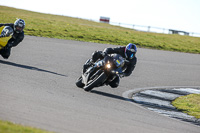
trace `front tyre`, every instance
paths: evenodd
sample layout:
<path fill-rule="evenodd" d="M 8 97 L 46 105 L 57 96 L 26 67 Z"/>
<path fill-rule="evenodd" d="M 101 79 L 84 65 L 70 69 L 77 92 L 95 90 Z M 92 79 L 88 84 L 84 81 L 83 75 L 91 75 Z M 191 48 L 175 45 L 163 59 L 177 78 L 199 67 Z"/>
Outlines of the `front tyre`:
<path fill-rule="evenodd" d="M 86 91 L 90 91 L 96 86 L 97 86 L 102 83 L 103 79 L 104 81 L 106 77 L 107 79 L 107 75 L 103 72 L 99 75 L 96 76 L 98 77 L 96 77 L 84 87 L 85 92 Z"/>
<path fill-rule="evenodd" d="M 78 78 L 76 82 L 76 86 L 80 88 L 83 88 L 84 86 L 84 84 L 82 82 L 82 76 Z"/>

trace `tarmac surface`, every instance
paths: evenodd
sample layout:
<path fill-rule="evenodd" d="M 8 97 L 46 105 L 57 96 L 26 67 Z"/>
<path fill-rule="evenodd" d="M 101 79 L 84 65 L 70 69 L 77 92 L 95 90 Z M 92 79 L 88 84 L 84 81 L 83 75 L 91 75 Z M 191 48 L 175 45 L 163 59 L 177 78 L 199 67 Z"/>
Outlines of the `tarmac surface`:
<path fill-rule="evenodd" d="M 143 107 L 135 102 L 129 102 L 130 99 L 124 97 L 124 93 L 131 90 L 137 91 L 137 88 L 145 88 L 163 86 L 199 86 L 200 82 L 200 54 L 193 54 L 174 52 L 138 48 L 137 56 L 138 60 L 136 68 L 131 76 L 121 79 L 119 87 L 115 89 L 105 86 L 96 88 L 91 92 L 86 92 L 75 86 L 76 79 L 80 76 L 83 63 L 88 59 L 95 50 L 102 50 L 108 47 L 117 47 L 113 45 L 93 43 L 57 39 L 43 38 L 39 37 L 25 36 L 25 40 L 13 49 L 10 57 L 7 61 L 0 57 L 0 115 L 0 119 L 10 121 L 24 125 L 40 128 L 60 133 L 64 133 L 68 132 L 73 133 L 127 133 L 131 132 L 138 133 L 199 133 L 200 126 L 190 123 L 165 116 Z M 141 93 L 149 93 L 148 91 Z"/>

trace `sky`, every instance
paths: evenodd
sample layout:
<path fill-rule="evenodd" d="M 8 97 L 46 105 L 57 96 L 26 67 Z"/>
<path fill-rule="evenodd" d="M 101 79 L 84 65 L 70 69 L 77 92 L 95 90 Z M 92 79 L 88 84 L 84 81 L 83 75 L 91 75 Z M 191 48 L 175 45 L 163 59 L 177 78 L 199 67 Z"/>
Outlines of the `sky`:
<path fill-rule="evenodd" d="M 39 12 L 53 14 L 75 17 L 93 20 L 99 20 L 100 16 L 109 17 L 111 22 L 139 25 L 158 27 L 162 28 L 171 29 L 181 30 L 182 31 L 200 33 L 200 0 L 51 0 L 0 0 L 0 5 L 12 7 L 34 11 Z"/>

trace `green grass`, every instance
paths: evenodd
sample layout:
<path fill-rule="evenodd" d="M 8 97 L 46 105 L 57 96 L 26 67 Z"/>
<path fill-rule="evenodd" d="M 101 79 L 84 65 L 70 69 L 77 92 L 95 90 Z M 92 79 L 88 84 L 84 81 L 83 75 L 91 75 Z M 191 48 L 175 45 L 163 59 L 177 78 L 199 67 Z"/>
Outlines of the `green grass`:
<path fill-rule="evenodd" d="M 45 14 L 34 12 L 1 6 L 0 7 L 0 23 L 12 23 L 18 18 L 23 18 L 26 22 L 25 34 L 28 35 L 45 37 L 54 38 L 76 40 L 90 42 L 95 42 L 100 43 L 120 45 L 126 45 L 131 42 L 131 43 L 135 43 L 138 47 L 142 47 L 156 49 L 184 52 L 193 53 L 200 53 L 200 38 L 198 37 L 185 36 L 179 35 L 163 34 L 143 32 L 137 31 L 130 29 L 117 26 L 113 26 L 108 24 L 100 23 L 95 22 L 82 19 L 75 18 L 55 15 Z"/>
<path fill-rule="evenodd" d="M 34 128 L 30 127 L 27 127 L 20 125 L 5 121 L 1 121 L 0 119 L 0 133 L 53 133 L 51 132 L 50 132 Z"/>
<path fill-rule="evenodd" d="M 183 111 L 183 112 L 188 114 L 192 116 L 194 116 L 199 119 L 200 119 L 200 94 L 191 94 L 189 95 L 180 97 L 176 99 L 172 103 L 177 109 Z"/>

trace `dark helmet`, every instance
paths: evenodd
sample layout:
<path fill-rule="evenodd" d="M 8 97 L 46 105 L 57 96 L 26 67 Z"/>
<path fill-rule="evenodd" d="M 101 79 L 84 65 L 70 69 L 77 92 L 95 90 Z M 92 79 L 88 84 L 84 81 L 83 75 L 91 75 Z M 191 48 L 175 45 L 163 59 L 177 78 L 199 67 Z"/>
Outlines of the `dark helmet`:
<path fill-rule="evenodd" d="M 9 26 L 5 26 L 2 31 L 1 34 L 2 35 L 6 37 L 14 35 L 13 34 L 13 29 Z"/>
<path fill-rule="evenodd" d="M 125 51 L 125 55 L 127 59 L 133 59 L 134 58 L 137 51 L 137 48 L 135 44 L 130 43 L 126 46 Z"/>
<path fill-rule="evenodd" d="M 21 33 L 25 27 L 25 21 L 21 19 L 17 19 L 14 23 L 14 31 L 17 33 Z"/>

